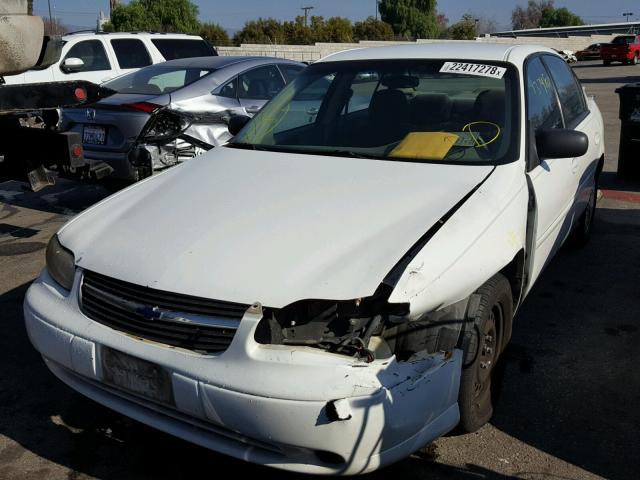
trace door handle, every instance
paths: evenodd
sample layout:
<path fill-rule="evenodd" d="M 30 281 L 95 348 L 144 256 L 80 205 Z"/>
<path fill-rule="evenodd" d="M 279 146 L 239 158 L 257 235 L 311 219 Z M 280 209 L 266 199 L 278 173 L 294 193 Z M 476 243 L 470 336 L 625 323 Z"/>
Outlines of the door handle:
<path fill-rule="evenodd" d="M 255 114 L 259 112 L 260 108 L 261 107 L 257 106 L 253 105 L 255 106 L 246 107 L 245 109 L 248 114 Z"/>

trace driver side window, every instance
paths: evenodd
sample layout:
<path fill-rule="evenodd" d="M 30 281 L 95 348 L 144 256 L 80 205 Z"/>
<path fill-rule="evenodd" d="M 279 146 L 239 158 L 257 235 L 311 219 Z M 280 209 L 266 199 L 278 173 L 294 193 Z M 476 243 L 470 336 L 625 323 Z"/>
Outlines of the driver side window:
<path fill-rule="evenodd" d="M 530 127 L 534 133 L 546 129 L 563 128 L 563 119 L 558 101 L 554 84 L 539 57 L 530 61 L 527 68 L 527 77 L 526 81 L 527 95 L 527 117 Z"/>

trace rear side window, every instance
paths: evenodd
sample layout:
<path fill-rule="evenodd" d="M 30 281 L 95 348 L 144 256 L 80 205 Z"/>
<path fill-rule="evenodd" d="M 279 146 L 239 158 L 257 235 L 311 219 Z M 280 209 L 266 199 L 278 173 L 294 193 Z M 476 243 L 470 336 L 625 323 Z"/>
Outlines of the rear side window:
<path fill-rule="evenodd" d="M 574 128 L 587 115 L 587 108 L 583 92 L 580 86 L 570 68 L 565 61 L 557 57 L 545 56 L 544 60 L 555 83 L 557 90 L 564 118 L 566 128 Z"/>
<path fill-rule="evenodd" d="M 527 69 L 527 114 L 529 123 L 534 131 L 557 128 L 563 128 L 562 117 L 556 95 L 555 87 L 540 59 L 541 58 L 535 58 L 529 62 Z"/>
<path fill-rule="evenodd" d="M 160 52 L 166 61 L 181 58 L 185 58 L 209 56 L 215 56 L 216 52 L 208 43 L 203 40 L 171 39 L 151 39 L 152 43 Z"/>
<path fill-rule="evenodd" d="M 227 83 L 220 91 L 219 96 L 230 98 L 237 98 L 238 81 L 238 77 L 236 77 Z"/>
<path fill-rule="evenodd" d="M 303 66 L 283 64 L 278 66 L 279 67 L 284 77 L 287 84 L 291 82 L 304 68 Z"/>
<path fill-rule="evenodd" d="M 259 67 L 251 70 L 239 76 L 239 81 L 238 94 L 239 98 L 256 99 L 262 99 L 266 100 L 270 99 L 278 93 L 284 86 L 284 82 L 277 68 L 273 65 Z"/>
<path fill-rule="evenodd" d="M 627 44 L 631 44 L 635 42 L 636 38 L 635 36 L 625 36 L 621 37 L 617 37 L 613 39 L 612 43 L 615 44 L 623 44 L 621 45 Z"/>
<path fill-rule="evenodd" d="M 114 50 L 119 65 L 121 69 L 139 68 L 151 65 L 151 59 L 147 50 L 142 41 L 135 39 L 112 39 L 111 44 Z"/>
<path fill-rule="evenodd" d="M 84 62 L 84 66 L 78 71 L 85 72 L 93 71 L 110 70 L 111 66 L 102 42 L 99 40 L 86 40 L 77 43 L 70 49 L 65 58 L 65 60 L 69 58 L 79 58 Z"/>

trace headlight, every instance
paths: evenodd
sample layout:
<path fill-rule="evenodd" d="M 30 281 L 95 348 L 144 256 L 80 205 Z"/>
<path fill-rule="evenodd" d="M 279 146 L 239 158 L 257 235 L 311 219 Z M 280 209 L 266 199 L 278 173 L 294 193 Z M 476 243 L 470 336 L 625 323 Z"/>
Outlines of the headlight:
<path fill-rule="evenodd" d="M 67 290 L 71 290 L 73 285 L 75 270 L 75 261 L 73 253 L 61 245 L 56 234 L 51 239 L 48 244 L 46 252 L 46 264 L 49 273 L 54 280 Z"/>
<path fill-rule="evenodd" d="M 330 300 L 304 300 L 293 303 L 281 309 L 265 309 L 264 315 L 255 332 L 255 339 L 258 343 L 281 345 L 316 347 L 326 351 L 364 358 L 370 361 L 374 358 L 371 340 L 373 336 L 380 337 L 385 327 L 406 316 L 409 312 L 409 304 L 388 304 L 388 298 L 392 290 L 383 284 L 373 296 L 359 299 L 334 301 Z"/>

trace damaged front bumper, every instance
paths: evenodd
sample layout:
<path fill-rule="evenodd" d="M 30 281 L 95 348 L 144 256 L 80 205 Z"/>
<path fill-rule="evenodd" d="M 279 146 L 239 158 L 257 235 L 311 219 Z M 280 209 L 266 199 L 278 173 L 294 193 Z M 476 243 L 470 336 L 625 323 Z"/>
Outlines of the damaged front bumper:
<path fill-rule="evenodd" d="M 260 306 L 247 309 L 228 349 L 221 354 L 203 355 L 128 336 L 89 319 L 79 310 L 78 299 L 81 272 L 77 272 L 74 289 L 69 295 L 58 287 L 45 270 L 27 292 L 24 308 L 26 327 L 33 345 L 41 353 L 52 372 L 73 388 L 102 404 L 149 425 L 210 449 L 255 463 L 301 472 L 321 474 L 360 474 L 403 458 L 453 428 L 459 420 L 457 400 L 462 358 L 461 350 L 428 355 L 410 362 L 398 362 L 395 357 L 370 363 L 305 347 L 259 345 L 254 339 L 255 330 L 262 317 Z M 162 367 L 170 380 L 172 402 L 163 404 L 106 384 L 103 354 L 107 348 Z"/>

